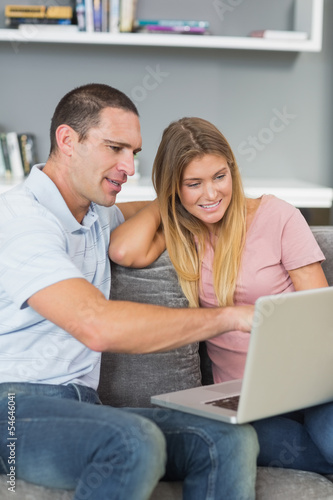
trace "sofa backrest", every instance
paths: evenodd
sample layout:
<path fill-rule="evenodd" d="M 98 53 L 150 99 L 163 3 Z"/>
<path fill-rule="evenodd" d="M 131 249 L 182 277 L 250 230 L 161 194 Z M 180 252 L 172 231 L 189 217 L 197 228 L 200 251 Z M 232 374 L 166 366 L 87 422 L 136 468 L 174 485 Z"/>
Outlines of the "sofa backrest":
<path fill-rule="evenodd" d="M 204 343 L 197 343 L 174 350 L 161 353 L 138 355 L 132 355 L 109 353 L 102 353 L 101 378 L 98 392 L 103 403 L 118 407 L 149 407 L 151 395 L 179 390 L 213 382 L 210 361 L 207 355 Z M 114 300 L 125 300 L 162 305 L 172 307 L 187 307 L 188 303 L 179 286 L 177 276 L 166 251 L 152 265 L 142 269 L 131 269 L 112 264 L 112 292 L 110 298 Z M 333 286 L 333 226 L 312 226 L 312 231 L 326 258 L 323 267 L 330 286 Z M 133 335 L 137 334 L 134 329 Z"/>
<path fill-rule="evenodd" d="M 315 237 L 325 256 L 326 260 L 322 264 L 323 269 L 328 282 L 329 286 L 333 286 L 333 226 L 312 226 L 311 229 Z"/>
<path fill-rule="evenodd" d="M 151 354 L 130 355 L 126 354 L 102 353 L 101 377 L 98 391 L 102 402 L 118 407 L 150 407 L 150 396 L 154 394 L 170 392 L 174 390 L 180 390 L 201 385 L 200 357 L 197 342 L 171 351 Z M 188 307 L 188 303 L 178 283 L 177 276 L 166 251 L 152 265 L 142 269 L 129 269 L 112 263 L 112 286 L 110 298 L 114 300 L 124 300 L 180 308 Z M 132 335 L 136 335 L 135 329 Z"/>

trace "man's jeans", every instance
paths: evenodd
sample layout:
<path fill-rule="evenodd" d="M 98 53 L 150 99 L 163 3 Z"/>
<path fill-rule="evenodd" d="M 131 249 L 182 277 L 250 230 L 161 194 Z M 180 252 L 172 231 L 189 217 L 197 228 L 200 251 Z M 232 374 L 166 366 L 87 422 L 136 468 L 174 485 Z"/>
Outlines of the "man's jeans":
<path fill-rule="evenodd" d="M 170 410 L 154 408 L 150 409 L 120 409 L 101 405 L 95 390 L 76 385 L 60 386 L 40 384 L 14 384 L 0 384 L 0 472 L 4 474 L 14 473 L 16 478 L 53 488 L 75 489 L 74 500 L 147 500 L 161 476 L 168 480 L 184 480 L 184 500 L 228 500 L 255 499 L 256 460 L 258 452 L 257 436 L 251 426 L 234 426 Z M 165 466 L 165 441 L 168 459 Z"/>

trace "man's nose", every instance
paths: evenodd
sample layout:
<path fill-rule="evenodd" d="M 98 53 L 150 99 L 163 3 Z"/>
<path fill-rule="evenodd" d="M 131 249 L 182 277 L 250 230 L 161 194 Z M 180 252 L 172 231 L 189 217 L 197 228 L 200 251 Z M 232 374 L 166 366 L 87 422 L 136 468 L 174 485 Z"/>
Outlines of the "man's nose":
<path fill-rule="evenodd" d="M 127 174 L 126 175 L 130 176 L 134 175 L 135 171 L 134 156 L 132 152 L 128 152 L 122 160 L 120 164 L 119 169 L 125 172 Z"/>

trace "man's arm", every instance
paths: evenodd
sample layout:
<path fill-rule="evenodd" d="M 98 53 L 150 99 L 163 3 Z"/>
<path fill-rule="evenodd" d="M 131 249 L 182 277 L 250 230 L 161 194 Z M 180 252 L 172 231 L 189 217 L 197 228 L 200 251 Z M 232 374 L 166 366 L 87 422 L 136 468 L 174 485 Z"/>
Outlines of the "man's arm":
<path fill-rule="evenodd" d="M 253 314 L 253 306 L 241 306 L 218 308 L 177 309 L 122 301 L 111 301 L 106 299 L 101 292 L 86 280 L 78 278 L 65 280 L 45 288 L 34 294 L 28 301 L 28 305 L 37 311 L 41 315 L 63 329 L 92 350 L 131 353 L 144 353 L 162 351 L 173 349 L 192 342 L 204 340 L 225 332 L 235 330 L 250 331 Z"/>

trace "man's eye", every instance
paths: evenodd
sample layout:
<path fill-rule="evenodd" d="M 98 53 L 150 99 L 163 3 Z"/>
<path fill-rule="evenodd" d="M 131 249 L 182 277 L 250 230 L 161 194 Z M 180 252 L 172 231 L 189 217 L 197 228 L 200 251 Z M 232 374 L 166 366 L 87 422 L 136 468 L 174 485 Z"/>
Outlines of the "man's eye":
<path fill-rule="evenodd" d="M 118 152 L 122 149 L 120 147 L 116 146 L 110 146 L 110 147 L 114 152 Z"/>

